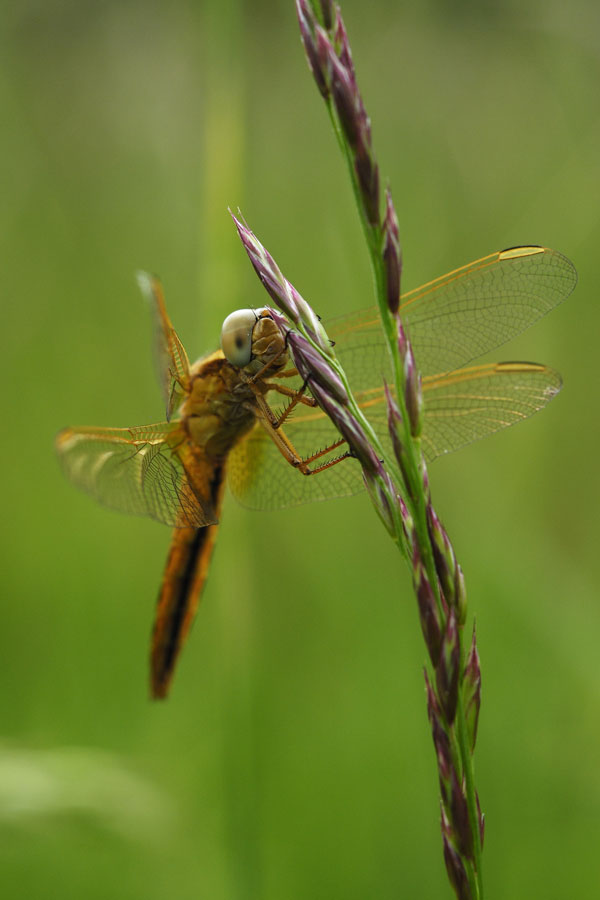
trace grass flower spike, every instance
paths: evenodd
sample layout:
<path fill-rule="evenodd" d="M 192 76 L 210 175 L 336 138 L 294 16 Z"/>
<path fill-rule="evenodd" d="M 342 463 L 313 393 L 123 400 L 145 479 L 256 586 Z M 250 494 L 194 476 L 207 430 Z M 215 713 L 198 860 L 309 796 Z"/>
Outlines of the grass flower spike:
<path fill-rule="evenodd" d="M 244 247 L 261 281 L 281 312 L 272 309 L 271 314 L 286 336 L 287 344 L 299 374 L 308 385 L 314 399 L 335 425 L 349 448 L 348 452 L 362 467 L 365 484 L 380 519 L 410 560 L 423 633 L 435 676 L 435 690 L 428 679 L 429 711 L 438 760 L 445 824 L 444 839 L 449 848 L 445 860 L 466 857 L 462 862 L 464 870 L 475 884 L 473 823 L 470 818 L 465 769 L 458 732 L 457 716 L 462 714 L 461 628 L 456 598 L 463 593 L 453 549 L 431 505 L 425 463 L 421 456 L 417 472 L 412 472 L 408 440 L 414 440 L 415 421 L 407 412 L 403 414 L 390 388 L 386 388 L 389 432 L 402 483 L 398 485 L 395 480 L 393 459 L 383 463 L 384 451 L 352 393 L 345 374 L 317 317 L 307 303 L 284 276 L 272 257 L 249 228 L 234 216 L 234 220 Z M 425 494 L 423 500 L 439 549 L 429 542 L 429 526 L 424 527 L 428 542 L 424 547 L 415 526 L 415 515 L 418 511 L 415 483 Z M 411 373 L 412 350 L 401 329 L 399 343 L 403 352 L 403 372 Z M 407 395 L 414 391 L 420 396 L 420 378 L 412 375 L 405 380 Z M 470 674 L 468 691 L 472 721 L 474 697 L 478 708 L 479 688 L 474 691 Z M 295 315 L 291 323 L 286 316 L 291 308 Z M 418 410 L 421 404 L 418 399 L 412 406 Z M 316 340 L 316 322 L 321 340 Z M 445 582 L 448 600 L 441 588 Z M 467 723 L 461 719 L 466 734 Z M 473 811 L 477 802 L 473 795 Z"/>
<path fill-rule="evenodd" d="M 300 32 L 309 67 L 326 107 L 347 168 L 372 267 L 383 336 L 382 365 L 387 384 L 355 393 L 319 318 L 283 273 L 253 232 L 237 217 L 233 217 L 241 240 L 255 270 L 277 308 L 269 311 L 282 333 L 303 387 L 340 432 L 340 465 L 361 467 L 362 477 L 377 514 L 410 566 L 421 626 L 429 661 L 425 674 L 427 706 L 437 764 L 440 794 L 442 850 L 449 881 L 459 900 L 483 900 L 482 855 L 484 821 L 474 781 L 473 759 L 481 701 L 481 671 L 474 630 L 467 650 L 464 631 L 468 613 L 465 580 L 450 539 L 433 506 L 426 461 L 528 415 L 545 405 L 560 387 L 560 376 L 542 365 L 510 363 L 453 370 L 512 337 L 571 293 L 577 277 L 567 258 L 541 247 L 520 247 L 489 255 L 401 298 L 402 258 L 398 219 L 389 186 L 382 195 L 370 121 L 359 88 L 347 32 L 338 6 L 326 1 L 295 0 Z M 458 440 L 448 433 L 443 415 L 436 420 L 436 409 L 451 409 L 459 415 Z M 502 378 L 503 391 L 489 391 L 494 414 L 481 413 L 481 400 L 493 380 Z M 419 370 L 419 353 L 413 351 L 412 341 L 426 349 L 424 378 Z M 459 360 L 472 338 L 477 351 Z M 480 321 L 487 316 L 490 321 L 490 339 Z M 519 304 L 523 315 L 510 318 L 514 304 Z M 456 333 L 445 336 L 439 323 Z M 433 304 L 441 297 L 442 316 Z M 376 335 L 375 323 L 369 323 L 369 335 Z M 439 369 L 435 353 L 440 342 Z"/>

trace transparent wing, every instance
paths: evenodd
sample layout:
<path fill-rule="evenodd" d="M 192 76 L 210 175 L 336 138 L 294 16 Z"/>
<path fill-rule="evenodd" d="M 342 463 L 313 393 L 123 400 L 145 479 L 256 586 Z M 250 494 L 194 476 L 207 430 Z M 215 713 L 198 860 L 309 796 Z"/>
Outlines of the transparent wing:
<path fill-rule="evenodd" d="M 507 362 L 464 368 L 451 373 L 423 378 L 423 422 L 422 445 L 425 458 L 430 462 L 439 456 L 459 449 L 471 443 L 524 420 L 548 404 L 561 389 L 562 383 L 560 375 L 551 368 L 534 363 Z M 386 448 L 390 447 L 387 431 L 387 415 L 383 389 L 359 392 L 357 399 Z"/>
<path fill-rule="evenodd" d="M 360 465 L 353 459 L 346 459 L 325 471 L 306 477 L 286 460 L 263 427 L 257 422 L 251 432 L 230 452 L 227 464 L 227 476 L 230 489 L 236 498 L 242 505 L 255 509 L 275 509 L 294 506 L 308 502 L 355 494 L 362 490 L 363 483 Z M 306 413 L 302 411 L 295 417 L 285 422 L 283 430 L 301 456 L 309 456 L 339 440 L 339 434 L 329 419 L 319 410 L 311 410 Z M 339 456 L 345 451 L 343 446 L 318 460 L 319 464 Z"/>
<path fill-rule="evenodd" d="M 513 338 L 569 296 L 578 280 L 572 262 L 558 252 L 540 247 L 520 247 L 494 253 L 451 272 L 403 295 L 400 310 L 401 317 L 412 343 L 417 365 L 423 376 L 452 371 Z M 332 321 L 327 333 L 336 343 L 335 349 L 354 389 L 377 386 L 385 376 L 389 380 L 389 362 L 376 307 Z"/>
<path fill-rule="evenodd" d="M 144 272 L 138 272 L 137 277 L 139 286 L 152 308 L 155 328 L 155 358 L 160 382 L 166 406 L 166 417 L 168 422 L 181 403 L 189 389 L 190 382 L 189 365 L 187 354 L 167 314 L 162 286 L 157 278 Z"/>
<path fill-rule="evenodd" d="M 192 456 L 177 424 L 161 423 L 153 425 L 129 428 L 67 428 L 58 435 L 56 445 L 59 460 L 66 475 L 73 484 L 110 508 L 126 513 L 145 516 L 175 527 L 193 526 L 198 527 L 216 523 L 216 517 L 205 488 L 210 479 L 210 472 L 202 473 L 200 461 Z"/>
<path fill-rule="evenodd" d="M 424 416 L 422 443 L 426 459 L 430 461 L 523 420 L 545 406 L 561 388 L 560 374 L 547 367 L 530 363 L 500 363 L 461 369 L 453 373 L 426 377 L 423 382 Z M 270 509 L 296 505 L 309 501 L 353 494 L 361 490 L 363 483 L 359 464 L 354 459 L 348 459 L 321 473 L 307 477 L 302 475 L 286 461 L 263 429 L 258 425 L 231 453 L 228 468 L 229 483 L 233 493 L 244 505 L 260 509 Z M 306 455 L 337 440 L 337 431 L 321 410 L 300 411 L 285 427 L 286 434 L 302 454 Z M 387 427 L 387 416 L 383 387 L 357 391 L 356 398 L 387 452 L 391 450 Z M 339 456 L 339 449 L 330 454 Z"/>
<path fill-rule="evenodd" d="M 560 388 L 560 378 L 553 370 L 530 364 L 502 364 L 455 371 L 462 365 L 508 341 L 569 296 L 577 281 L 575 269 L 565 256 L 548 248 L 525 246 L 497 252 L 459 268 L 402 296 L 401 317 L 413 344 L 417 365 L 424 376 L 424 421 L 423 450 L 430 460 L 521 420 L 545 405 Z M 303 476 L 290 466 L 261 427 L 257 426 L 232 453 L 228 467 L 230 488 L 242 503 L 257 508 L 274 508 L 358 492 L 362 486 L 361 470 L 353 459 L 313 476 Z M 332 321 L 327 330 L 353 390 L 385 446 L 389 448 L 382 380 L 391 380 L 391 369 L 377 310 L 373 308 Z M 298 412 L 283 428 L 301 455 L 306 456 L 338 439 L 336 429 L 319 410 Z"/>
<path fill-rule="evenodd" d="M 545 406 L 560 391 L 562 384 L 560 375 L 551 368 L 536 364 L 518 362 L 493 364 L 462 369 L 448 375 L 425 378 L 423 384 L 424 409 L 423 448 L 426 458 L 431 461 L 442 454 L 451 452 L 493 433 L 524 420 Z"/>

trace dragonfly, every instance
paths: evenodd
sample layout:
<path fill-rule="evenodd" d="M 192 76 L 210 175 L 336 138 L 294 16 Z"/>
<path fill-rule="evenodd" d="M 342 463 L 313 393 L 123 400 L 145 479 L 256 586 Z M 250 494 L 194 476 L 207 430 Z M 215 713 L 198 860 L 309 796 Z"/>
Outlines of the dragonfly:
<path fill-rule="evenodd" d="M 141 273 L 138 280 L 151 305 L 155 322 L 155 349 L 166 408 L 165 422 L 126 428 L 75 427 L 62 430 L 55 441 L 59 460 L 68 479 L 102 504 L 122 512 L 147 516 L 174 528 L 157 604 L 150 652 L 150 689 L 152 698 L 166 698 L 180 652 L 195 617 L 217 535 L 226 481 L 240 503 L 255 509 L 276 509 L 356 493 L 364 487 L 360 465 L 345 449 L 335 426 L 317 406 L 289 358 L 285 338 L 266 308 L 238 310 L 224 320 L 220 349 L 191 364 L 167 313 L 162 287 L 157 278 Z M 511 339 L 569 296 L 577 281 L 576 271 L 567 257 L 546 247 L 522 246 L 496 252 L 459 268 L 401 296 L 400 314 L 422 376 L 423 404 L 422 450 L 428 461 L 523 420 L 545 406 L 561 388 L 560 374 L 545 365 L 523 362 L 472 365 L 474 360 Z M 391 371 L 377 312 L 375 307 L 335 319 L 327 330 L 357 400 L 385 446 L 389 446 L 383 383 Z M 272 398 L 284 404 L 277 410 Z"/>

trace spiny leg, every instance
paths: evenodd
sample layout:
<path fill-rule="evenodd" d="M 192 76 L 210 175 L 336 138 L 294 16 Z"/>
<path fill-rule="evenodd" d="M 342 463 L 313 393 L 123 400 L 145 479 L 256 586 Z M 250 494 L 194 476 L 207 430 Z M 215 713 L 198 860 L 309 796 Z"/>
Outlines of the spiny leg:
<path fill-rule="evenodd" d="M 271 437 L 286 460 L 303 475 L 314 475 L 326 470 L 348 458 L 353 458 L 353 451 L 349 450 L 332 459 L 310 469 L 310 464 L 322 458 L 345 444 L 345 440 L 341 438 L 317 452 L 306 457 L 300 455 L 283 431 L 274 429 L 270 424 L 263 423 Z"/>
<path fill-rule="evenodd" d="M 279 428 L 292 412 L 299 402 L 312 408 L 316 407 L 317 404 L 314 398 L 305 396 L 305 392 L 309 383 L 305 381 L 299 390 L 295 390 L 276 383 L 269 383 L 268 389 L 273 390 L 283 395 L 291 398 L 290 402 L 280 415 L 272 422 L 273 428 Z"/>
<path fill-rule="evenodd" d="M 351 449 L 349 449 L 339 456 L 320 465 L 312 469 L 306 468 L 300 468 L 301 473 L 306 475 L 317 474 L 330 468 L 348 458 L 355 458 Z M 306 466 L 310 463 L 333 451 L 345 443 L 345 440 L 340 440 L 319 452 L 309 457 L 304 458 L 302 461 Z"/>
<path fill-rule="evenodd" d="M 305 475 L 316 474 L 329 468 L 345 459 L 354 457 L 350 449 L 339 456 L 320 465 L 313 469 L 309 468 L 310 463 L 314 462 L 345 444 L 345 440 L 341 438 L 316 453 L 305 458 L 301 456 L 283 430 L 277 427 L 278 418 L 272 410 L 258 387 L 249 383 L 255 396 L 256 407 L 249 406 L 258 414 L 258 421 L 267 432 L 286 460 L 295 468 Z"/>

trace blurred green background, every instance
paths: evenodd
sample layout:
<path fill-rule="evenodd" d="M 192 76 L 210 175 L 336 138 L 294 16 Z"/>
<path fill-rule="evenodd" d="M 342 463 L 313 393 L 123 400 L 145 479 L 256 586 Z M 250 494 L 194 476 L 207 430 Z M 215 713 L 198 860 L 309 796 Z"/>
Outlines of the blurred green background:
<path fill-rule="evenodd" d="M 3 382 L 8 402 L 2 463 L 0 685 L 0 891 L 9 898 L 185 898 L 287 900 L 450 896 L 441 857 L 437 779 L 421 679 L 425 655 L 408 573 L 363 496 L 269 514 L 246 511 L 229 499 L 204 601 L 167 704 L 147 700 L 147 652 L 153 608 L 169 541 L 167 528 L 103 510 L 64 482 L 52 451 L 53 434 L 65 424 L 137 425 L 163 418 L 151 357 L 149 318 L 133 281 L 138 267 L 158 272 L 164 280 L 170 313 L 192 358 L 214 348 L 226 313 L 265 300 L 225 209 L 238 206 L 296 286 L 325 317 L 372 303 L 368 262 L 344 169 L 300 46 L 292 2 L 89 2 L 28 0 L 2 6 L 0 34 L 0 280 Z M 390 179 L 400 217 L 407 289 L 490 251 L 520 243 L 541 243 L 563 251 L 579 268 L 580 286 L 566 304 L 493 358 L 544 361 L 563 372 L 566 387 L 547 411 L 527 423 L 438 462 L 431 471 L 434 498 L 466 573 L 471 614 L 476 613 L 484 682 L 475 774 L 487 820 L 485 878 L 489 898 L 597 898 L 600 884 L 600 768 L 598 382 L 600 188 L 600 16 L 595 2 L 346 2 L 344 11 L 382 171 Z"/>

